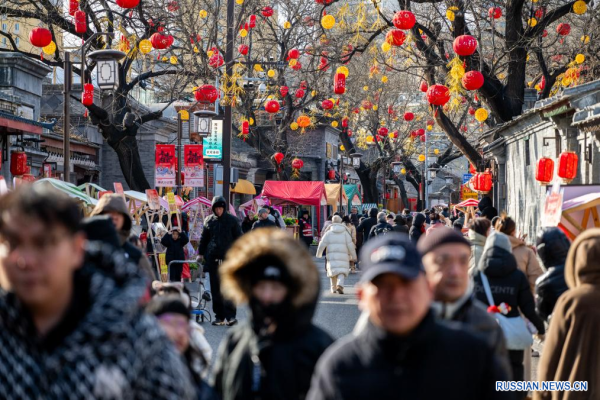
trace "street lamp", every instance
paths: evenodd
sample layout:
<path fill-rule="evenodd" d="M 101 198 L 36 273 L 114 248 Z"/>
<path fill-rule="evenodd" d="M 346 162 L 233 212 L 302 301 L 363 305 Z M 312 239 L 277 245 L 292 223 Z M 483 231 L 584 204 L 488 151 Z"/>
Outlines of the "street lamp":
<path fill-rule="evenodd" d="M 358 153 L 351 153 L 350 156 L 352 160 L 352 165 L 355 169 L 360 167 L 361 159 L 363 155 L 364 154 Z"/>
<path fill-rule="evenodd" d="M 116 50 L 109 49 L 107 50 L 99 50 L 89 53 L 88 57 L 92 60 L 96 62 L 96 83 L 101 90 L 114 90 L 118 88 L 119 84 L 119 61 L 126 57 L 126 53 Z"/>
<path fill-rule="evenodd" d="M 433 180 L 436 179 L 437 173 L 437 169 L 432 169 L 434 168 L 430 169 L 429 170 L 429 180 Z"/>

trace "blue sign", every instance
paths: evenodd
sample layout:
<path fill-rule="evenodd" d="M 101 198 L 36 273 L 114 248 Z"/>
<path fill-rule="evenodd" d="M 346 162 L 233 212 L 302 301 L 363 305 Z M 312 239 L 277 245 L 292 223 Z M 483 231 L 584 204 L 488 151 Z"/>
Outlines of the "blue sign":
<path fill-rule="evenodd" d="M 463 174 L 463 182 L 461 183 L 465 184 L 471 179 L 473 175 L 471 174 Z"/>

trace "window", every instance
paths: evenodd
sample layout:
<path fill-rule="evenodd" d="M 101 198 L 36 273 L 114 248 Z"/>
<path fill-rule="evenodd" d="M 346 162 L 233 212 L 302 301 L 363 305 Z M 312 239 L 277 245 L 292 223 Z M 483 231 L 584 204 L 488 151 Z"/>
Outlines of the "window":
<path fill-rule="evenodd" d="M 526 141 L 525 139 L 525 165 L 528 166 L 530 165 L 530 148 L 529 137 Z"/>
<path fill-rule="evenodd" d="M 2 23 L 2 31 L 5 32 L 7 31 L 7 25 L 6 23 Z"/>
<path fill-rule="evenodd" d="M 20 30 L 20 25 L 19 23 L 15 23 L 14 30 L 15 33 L 18 33 Z"/>
<path fill-rule="evenodd" d="M 5 37 L 3 38 L 2 39 L 2 46 L 5 47 L 6 47 L 7 43 L 7 38 Z"/>

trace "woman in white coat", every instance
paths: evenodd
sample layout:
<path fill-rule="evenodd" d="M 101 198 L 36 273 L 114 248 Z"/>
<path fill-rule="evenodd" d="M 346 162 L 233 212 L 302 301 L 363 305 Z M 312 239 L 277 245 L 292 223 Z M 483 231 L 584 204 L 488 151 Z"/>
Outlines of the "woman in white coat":
<path fill-rule="evenodd" d="M 332 220 L 332 226 L 322 238 L 317 250 L 317 257 L 322 258 L 324 250 L 327 250 L 326 255 L 327 262 L 326 265 L 327 275 L 330 279 L 331 283 L 331 292 L 336 293 L 343 294 L 343 287 L 345 279 L 348 276 L 350 267 L 350 261 L 357 259 L 355 248 L 350 234 L 348 230 L 344 225 L 340 216 L 334 216 Z"/>

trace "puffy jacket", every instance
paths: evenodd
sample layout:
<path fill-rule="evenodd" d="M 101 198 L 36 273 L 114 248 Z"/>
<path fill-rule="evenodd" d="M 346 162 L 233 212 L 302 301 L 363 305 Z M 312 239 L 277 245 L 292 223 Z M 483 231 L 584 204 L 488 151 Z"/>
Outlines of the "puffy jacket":
<path fill-rule="evenodd" d="M 417 243 L 423 233 L 423 229 L 426 219 L 425 215 L 421 213 L 418 213 L 414 216 L 412 225 L 409 231 L 409 237 L 411 241 L 415 244 Z"/>
<path fill-rule="evenodd" d="M 471 254 L 469 264 L 469 271 L 470 275 L 474 274 L 481 258 L 486 241 L 487 237 L 480 234 L 471 229 L 468 232 L 468 237 L 471 243 Z"/>
<path fill-rule="evenodd" d="M 122 252 L 114 252 L 112 247 L 91 241 L 88 246 L 84 265 L 74 273 L 74 290 L 72 300 L 63 320 L 43 338 L 38 337 L 34 323 L 24 310 L 24 306 L 12 292 L 0 291 L 0 398 L 5 399 L 130 399 L 193 399 L 195 395 L 190 376 L 181 358 L 153 317 L 142 312 L 139 305 L 146 292 L 146 279 L 135 265 L 127 261 Z"/>
<path fill-rule="evenodd" d="M 538 314 L 542 319 L 547 320 L 552 313 L 558 299 L 568 288 L 565 280 L 564 271 L 565 263 L 570 246 L 570 242 L 564 233 L 557 228 L 545 228 L 538 237 L 537 244 L 537 248 L 539 256 L 547 271 L 537 279 L 535 288 L 536 292 L 536 310 Z"/>
<path fill-rule="evenodd" d="M 357 259 L 355 248 L 350 235 L 346 227 L 342 224 L 332 224 L 331 228 L 323 237 L 318 247 L 316 256 L 320 259 L 323 255 L 323 251 L 327 250 L 326 257 L 327 261 L 326 265 L 328 278 L 342 274 L 348 276 L 349 272 L 349 261 Z"/>
<path fill-rule="evenodd" d="M 268 219 L 263 220 L 260 220 L 260 219 L 253 224 L 252 230 L 263 228 L 277 228 L 277 227 L 276 223 L 267 218 Z"/>
<path fill-rule="evenodd" d="M 369 237 L 372 227 L 377 224 L 377 220 L 378 208 L 371 208 L 369 211 L 369 217 L 364 220 L 358 225 L 357 229 L 357 233 L 363 233 L 363 245 L 368 241 Z"/>
<path fill-rule="evenodd" d="M 505 303 L 512 308 L 506 316 L 510 318 L 520 316 L 519 311 L 532 322 L 540 334 L 544 334 L 545 330 L 543 322 L 536 314 L 534 299 L 529 287 L 527 279 L 524 273 L 518 269 L 515 257 L 510 252 L 510 242 L 507 236 L 501 233 L 495 232 L 488 237 L 477 270 L 474 275 L 474 291 L 476 298 L 485 304 L 489 305 L 481 279 L 481 272 L 485 274 L 488 279 L 495 306 Z"/>
<path fill-rule="evenodd" d="M 224 197 L 218 196 L 213 199 L 212 205 L 213 215 L 207 217 L 204 222 L 204 226 L 199 246 L 198 253 L 204 256 L 207 262 L 206 266 L 210 269 L 217 264 L 216 260 L 220 260 L 224 259 L 226 253 L 235 240 L 239 238 L 242 234 L 241 227 L 236 218 L 225 211 L 219 218 L 214 212 L 215 207 L 223 207 L 226 211 L 226 203 Z"/>
<path fill-rule="evenodd" d="M 535 294 L 535 282 L 544 272 L 540 266 L 534 251 L 525 244 L 525 242 L 513 236 L 509 236 L 512 247 L 512 252 L 517 262 L 517 266 L 527 277 L 530 287 L 531 292 Z"/>
<path fill-rule="evenodd" d="M 161 244 L 167 248 L 165 257 L 167 265 L 172 261 L 179 260 L 186 260 L 184 251 L 184 247 L 189 243 L 189 239 L 187 235 L 183 232 L 179 232 L 179 236 L 177 240 L 174 240 L 172 234 L 170 233 L 165 234 L 161 240 Z"/>

